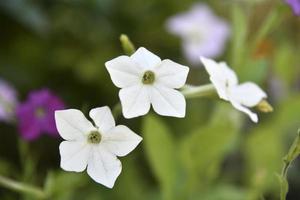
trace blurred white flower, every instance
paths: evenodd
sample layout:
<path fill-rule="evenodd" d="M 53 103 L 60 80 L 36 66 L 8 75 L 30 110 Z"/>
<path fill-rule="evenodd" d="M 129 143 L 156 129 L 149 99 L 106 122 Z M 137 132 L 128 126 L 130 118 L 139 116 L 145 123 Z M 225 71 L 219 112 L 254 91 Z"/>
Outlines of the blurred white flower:
<path fill-rule="evenodd" d="M 166 116 L 183 117 L 185 116 L 186 104 L 184 96 L 179 91 L 175 90 L 182 87 L 185 84 L 189 70 L 188 67 L 178 64 L 168 59 L 162 60 L 157 56 L 141 46 L 132 56 L 120 56 L 112 60 L 105 63 L 107 69 L 113 82 L 117 87 L 122 88 L 119 93 L 120 101 L 121 101 L 123 114 L 125 118 L 131 118 L 143 115 L 149 112 L 151 103 L 153 108 L 158 114 Z"/>
<path fill-rule="evenodd" d="M 170 18 L 167 22 L 167 30 L 171 33 L 180 37 L 181 37 L 182 41 L 183 50 L 186 58 L 193 64 L 199 64 L 199 56 L 214 58 L 222 54 L 224 50 L 226 42 L 230 35 L 230 29 L 229 24 L 222 19 L 215 15 L 209 7 L 204 4 L 200 3 L 194 5 L 188 12 L 180 14 Z"/>
<path fill-rule="evenodd" d="M 93 119 L 95 126 L 88 120 L 85 117 L 81 111 L 74 109 L 63 110 L 55 112 L 55 119 L 57 128 L 62 138 L 66 140 L 61 143 L 59 148 L 61 157 L 61 168 L 67 171 L 82 172 L 87 168 L 87 172 L 91 178 L 97 182 L 106 186 L 107 187 L 112 188 L 116 179 L 121 172 L 121 163 L 116 156 L 125 156 L 135 148 L 140 142 L 142 138 L 130 130 L 128 127 L 121 125 L 116 126 L 109 107 L 105 106 L 106 107 L 95 108 L 90 111 L 89 116 Z"/>
<path fill-rule="evenodd" d="M 17 94 L 16 90 L 10 84 L 5 81 L 1 79 L 0 80 L 0 121 L 8 122 L 12 122 L 15 116 L 15 107 L 16 107 L 18 103 Z"/>
<path fill-rule="evenodd" d="M 266 94 L 260 87 L 255 84 L 251 82 L 247 82 L 242 84 L 238 84 L 238 79 L 234 71 L 228 67 L 226 63 L 222 62 L 218 63 L 210 59 L 205 58 L 201 56 L 201 60 L 205 67 L 205 68 L 210 76 L 211 81 L 215 87 L 218 94 L 220 98 L 230 102 L 235 108 L 249 115 L 249 116 L 253 122 L 258 122 L 257 114 L 253 113 L 248 107 L 253 107 L 259 104 L 263 99 L 267 98 Z"/>

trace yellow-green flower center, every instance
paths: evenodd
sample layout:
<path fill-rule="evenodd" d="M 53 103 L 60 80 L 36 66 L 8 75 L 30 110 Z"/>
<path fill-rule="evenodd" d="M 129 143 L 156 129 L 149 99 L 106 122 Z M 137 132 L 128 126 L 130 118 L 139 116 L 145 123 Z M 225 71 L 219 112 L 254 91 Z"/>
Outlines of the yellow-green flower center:
<path fill-rule="evenodd" d="M 142 79 L 142 83 L 145 84 L 153 84 L 155 80 L 155 76 L 154 72 L 150 71 L 146 71 L 143 75 Z"/>
<path fill-rule="evenodd" d="M 46 112 L 44 108 L 40 107 L 36 109 L 35 112 L 35 116 L 38 118 L 43 118 L 46 114 Z"/>
<path fill-rule="evenodd" d="M 100 143 L 102 138 L 101 134 L 97 131 L 93 131 L 89 133 L 88 138 L 87 136 L 88 143 L 94 144 L 98 144 Z"/>

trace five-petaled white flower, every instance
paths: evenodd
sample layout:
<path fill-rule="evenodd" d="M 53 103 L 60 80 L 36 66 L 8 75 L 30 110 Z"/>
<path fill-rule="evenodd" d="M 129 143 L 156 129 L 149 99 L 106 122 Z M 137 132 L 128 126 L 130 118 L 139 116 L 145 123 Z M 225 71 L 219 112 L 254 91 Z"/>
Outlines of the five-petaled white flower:
<path fill-rule="evenodd" d="M 218 63 L 210 59 L 205 58 L 201 56 L 201 60 L 210 76 L 211 81 L 215 87 L 218 94 L 220 98 L 230 102 L 235 108 L 249 115 L 249 116 L 253 122 L 258 122 L 257 114 L 254 113 L 246 107 L 254 107 L 264 99 L 268 97 L 266 94 L 260 87 L 255 84 L 251 82 L 247 82 L 242 84 L 238 84 L 238 79 L 234 71 L 228 67 L 228 65 L 224 62 Z"/>
<path fill-rule="evenodd" d="M 56 126 L 62 138 L 66 140 L 61 143 L 59 148 L 61 157 L 61 168 L 67 171 L 82 172 L 87 168 L 87 172 L 91 178 L 97 182 L 106 186 L 107 187 L 112 188 L 116 179 L 121 172 L 121 163 L 116 156 L 124 156 L 131 152 L 138 144 L 143 139 L 125 126 L 121 125 L 116 126 L 109 107 L 106 106 L 93 109 L 90 111 L 89 116 L 93 119 L 95 126 L 88 120 L 85 117 L 81 111 L 74 109 L 63 110 L 55 112 Z"/>
<path fill-rule="evenodd" d="M 168 59 L 162 60 L 157 56 L 141 46 L 131 57 L 123 55 L 116 58 L 105 63 L 107 69 L 113 82 L 117 87 L 122 88 L 119 93 L 120 101 L 121 101 L 123 114 L 125 118 L 131 118 L 144 115 L 149 112 L 151 103 L 154 110 L 159 114 L 164 116 L 185 117 L 186 104 L 184 96 L 179 91 L 175 90 L 182 87 L 185 84 L 189 70 L 188 67 L 178 64 Z"/>

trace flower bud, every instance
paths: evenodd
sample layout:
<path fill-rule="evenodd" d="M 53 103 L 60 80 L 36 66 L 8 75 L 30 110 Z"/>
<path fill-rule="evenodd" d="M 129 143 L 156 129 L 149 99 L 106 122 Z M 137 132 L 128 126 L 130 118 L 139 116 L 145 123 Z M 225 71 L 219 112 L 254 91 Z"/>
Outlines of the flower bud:
<path fill-rule="evenodd" d="M 259 110 L 261 112 L 266 113 L 273 112 L 274 109 L 273 108 L 269 103 L 267 100 L 264 99 L 258 103 L 256 107 L 258 111 Z"/>

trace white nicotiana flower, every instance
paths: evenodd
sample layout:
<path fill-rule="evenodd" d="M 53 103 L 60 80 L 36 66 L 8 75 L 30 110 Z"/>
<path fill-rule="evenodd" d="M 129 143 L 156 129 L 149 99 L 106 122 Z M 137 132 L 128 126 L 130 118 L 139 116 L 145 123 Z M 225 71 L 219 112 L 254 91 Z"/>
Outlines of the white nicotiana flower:
<path fill-rule="evenodd" d="M 66 140 L 61 143 L 59 148 L 61 157 L 61 168 L 67 171 L 82 172 L 87 168 L 87 172 L 91 178 L 97 182 L 106 186 L 107 187 L 112 188 L 116 179 L 121 172 L 121 161 L 115 156 L 124 156 L 131 152 L 138 144 L 143 139 L 128 128 L 128 127 L 121 125 L 116 126 L 109 107 L 105 106 L 106 107 L 95 108 L 90 111 L 89 115 L 93 120 L 95 125 L 92 124 L 84 115 L 81 111 L 74 109 L 63 110 L 55 112 L 55 119 L 57 128 L 62 138 Z"/>
<path fill-rule="evenodd" d="M 210 76 L 211 81 L 215 87 L 218 94 L 220 98 L 230 102 L 235 108 L 249 115 L 249 116 L 253 122 L 258 122 L 257 114 L 253 113 L 248 107 L 253 107 L 260 103 L 263 99 L 267 98 L 266 93 L 258 86 L 255 83 L 249 82 L 238 84 L 238 79 L 234 71 L 228 67 L 226 63 L 222 62 L 218 63 L 213 60 L 202 57 L 201 56 L 201 60 Z"/>
<path fill-rule="evenodd" d="M 120 56 L 105 63 L 107 69 L 113 82 L 117 87 L 122 88 L 119 93 L 120 101 L 121 101 L 123 114 L 125 118 L 131 118 L 144 115 L 149 112 L 151 103 L 154 110 L 159 114 L 164 116 L 185 117 L 186 104 L 184 96 L 179 91 L 175 90 L 182 87 L 185 84 L 189 70 L 188 67 L 178 64 L 168 59 L 162 60 L 157 56 L 141 46 L 132 56 Z"/>
<path fill-rule="evenodd" d="M 180 13 L 168 19 L 167 24 L 167 30 L 171 33 L 178 36 L 182 39 L 182 45 L 185 56 L 192 64 L 199 64 L 199 56 L 209 57 L 213 58 L 217 57 L 223 53 L 228 39 L 230 35 L 230 25 L 223 19 L 219 17 L 214 14 L 210 7 L 205 4 L 201 3 L 195 3 L 188 12 Z"/>

